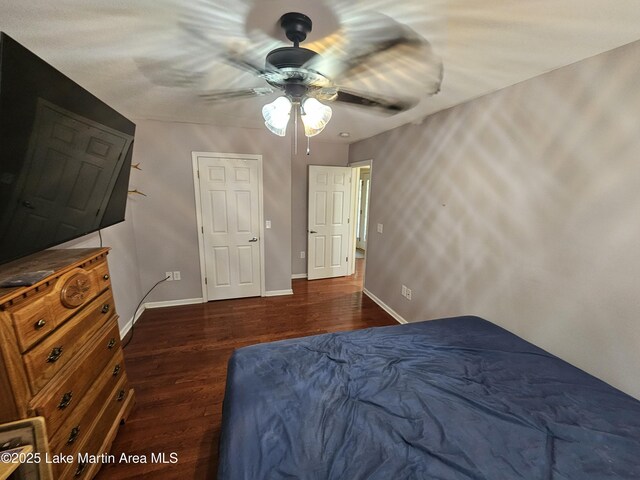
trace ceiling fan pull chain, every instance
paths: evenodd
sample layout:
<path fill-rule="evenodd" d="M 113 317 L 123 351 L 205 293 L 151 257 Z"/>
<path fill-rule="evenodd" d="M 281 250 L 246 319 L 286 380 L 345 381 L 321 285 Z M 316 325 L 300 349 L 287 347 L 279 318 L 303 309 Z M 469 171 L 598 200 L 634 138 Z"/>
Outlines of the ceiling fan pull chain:
<path fill-rule="evenodd" d="M 310 155 L 310 138 L 311 137 L 307 136 L 307 144 L 306 155 Z"/>
<path fill-rule="evenodd" d="M 298 129 L 298 105 L 294 106 L 294 154 L 297 155 L 297 141 L 298 135 L 297 137 Z"/>

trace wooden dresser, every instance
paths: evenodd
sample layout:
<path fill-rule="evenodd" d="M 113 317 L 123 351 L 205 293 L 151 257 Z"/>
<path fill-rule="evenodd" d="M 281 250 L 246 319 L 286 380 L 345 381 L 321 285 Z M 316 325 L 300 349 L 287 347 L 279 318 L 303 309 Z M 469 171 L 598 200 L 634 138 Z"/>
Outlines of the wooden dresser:
<path fill-rule="evenodd" d="M 101 464 L 91 460 L 82 463 L 86 454 L 98 456 L 108 452 L 121 422 L 126 418 L 134 403 L 134 391 L 128 386 L 107 260 L 108 248 L 49 250 L 0 266 L 0 281 L 19 273 L 48 270 L 54 271 L 42 280 L 29 287 L 0 288 L 0 423 L 35 416 L 44 416 L 46 423 L 50 459 L 74 459 L 69 463 L 52 464 L 55 479 L 77 478 L 90 479 L 97 473 Z"/>

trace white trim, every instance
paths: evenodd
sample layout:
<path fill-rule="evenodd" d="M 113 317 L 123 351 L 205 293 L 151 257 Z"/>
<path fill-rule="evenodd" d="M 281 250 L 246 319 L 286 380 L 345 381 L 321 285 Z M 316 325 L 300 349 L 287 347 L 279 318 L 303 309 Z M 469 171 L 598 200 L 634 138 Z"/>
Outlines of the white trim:
<path fill-rule="evenodd" d="M 125 324 L 120 330 L 120 335 L 121 339 L 124 339 L 127 334 L 129 333 L 133 326 L 138 320 L 145 310 L 145 306 L 143 305 L 138 311 L 140 312 L 138 313 L 127 322 Z"/>
<path fill-rule="evenodd" d="M 306 279 L 307 277 L 307 273 L 301 273 L 299 274 L 293 274 L 291 275 L 291 279 Z"/>
<path fill-rule="evenodd" d="M 355 232 L 356 230 L 355 219 L 360 217 L 359 216 L 356 211 L 357 205 L 357 191 L 360 175 L 360 167 L 369 167 L 370 177 L 370 187 L 368 201 L 370 205 L 372 188 L 371 188 L 373 176 L 373 159 L 366 160 L 348 163 L 348 166 L 357 171 L 356 175 L 352 174 L 353 183 L 352 184 L 352 199 L 351 216 L 353 220 L 350 225 L 349 266 L 349 274 L 355 274 L 356 244 Z M 369 221 L 367 224 L 367 230 L 369 233 Z M 366 265 L 366 255 L 365 257 L 365 267 Z"/>
<path fill-rule="evenodd" d="M 120 330 L 120 337 L 123 338 L 128 334 L 133 326 L 139 319 L 142 314 L 148 309 L 174 306 L 195 304 L 204 302 L 203 298 L 193 298 L 189 299 L 175 300 L 155 302 L 148 302 L 143 304 L 135 316 L 135 321 L 132 317 Z"/>
<path fill-rule="evenodd" d="M 354 162 L 352 162 L 347 165 L 350 167 L 368 167 L 366 166 L 372 167 L 373 165 L 373 159 L 369 159 L 367 160 L 360 161 Z"/>
<path fill-rule="evenodd" d="M 394 310 L 365 288 L 364 287 L 363 292 L 366 295 L 394 318 L 397 322 L 401 324 L 405 324 L 410 323 Z"/>
<path fill-rule="evenodd" d="M 144 304 L 145 309 L 150 309 L 166 307 L 186 305 L 204 303 L 203 298 L 189 298 L 187 299 L 173 300 L 153 302 L 148 302 Z"/>
<path fill-rule="evenodd" d="M 266 297 L 270 297 L 288 295 L 293 295 L 293 290 L 291 289 L 287 289 L 285 290 L 266 291 L 263 296 Z"/>
<path fill-rule="evenodd" d="M 194 185 L 196 209 L 197 229 L 200 262 L 202 299 L 208 299 L 207 284 L 205 283 L 206 271 L 206 266 L 202 228 L 203 224 L 202 217 L 200 195 L 200 184 L 198 174 L 198 156 L 205 156 L 226 159 L 243 159 L 256 160 L 258 164 L 258 185 L 259 219 L 260 227 L 259 231 L 260 243 L 261 296 L 266 296 L 265 248 L 264 217 L 263 180 L 263 160 L 262 155 L 248 154 L 224 153 L 192 151 L 192 165 Z"/>
<path fill-rule="evenodd" d="M 195 201 L 197 226 L 197 233 L 199 252 L 202 298 L 207 298 L 207 292 L 205 280 L 206 274 L 206 262 L 204 252 L 204 241 L 202 231 L 203 224 L 202 219 L 200 192 L 200 186 L 198 170 L 198 157 L 197 152 L 192 152 L 192 172 L 194 180 Z"/>

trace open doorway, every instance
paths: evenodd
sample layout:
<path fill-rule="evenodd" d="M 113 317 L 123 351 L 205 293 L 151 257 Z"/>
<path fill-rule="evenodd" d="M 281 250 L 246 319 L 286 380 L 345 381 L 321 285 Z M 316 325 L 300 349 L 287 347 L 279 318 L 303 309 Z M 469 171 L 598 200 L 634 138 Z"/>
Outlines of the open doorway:
<path fill-rule="evenodd" d="M 354 275 L 361 280 L 364 287 L 364 272 L 366 264 L 367 248 L 369 229 L 369 215 L 371 188 L 372 160 L 349 164 L 352 168 L 352 212 L 350 252 L 350 263 L 349 268 L 350 274 Z"/>

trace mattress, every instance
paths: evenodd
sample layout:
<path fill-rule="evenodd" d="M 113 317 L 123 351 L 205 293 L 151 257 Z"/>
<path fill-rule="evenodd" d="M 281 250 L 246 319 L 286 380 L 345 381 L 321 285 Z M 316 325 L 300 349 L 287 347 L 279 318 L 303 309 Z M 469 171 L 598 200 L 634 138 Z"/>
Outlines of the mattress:
<path fill-rule="evenodd" d="M 219 480 L 295 479 L 616 479 L 640 479 L 640 402 L 486 320 L 475 317 L 454 318 L 315 336 L 250 346 L 236 350 L 229 361 L 220 446 Z"/>

